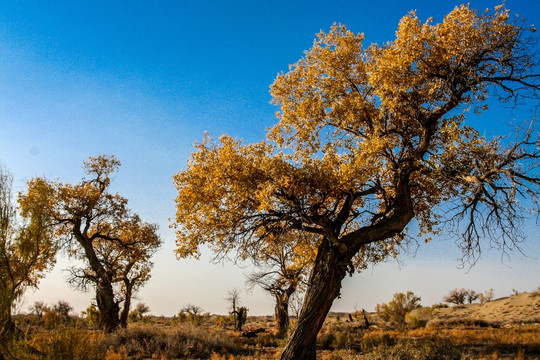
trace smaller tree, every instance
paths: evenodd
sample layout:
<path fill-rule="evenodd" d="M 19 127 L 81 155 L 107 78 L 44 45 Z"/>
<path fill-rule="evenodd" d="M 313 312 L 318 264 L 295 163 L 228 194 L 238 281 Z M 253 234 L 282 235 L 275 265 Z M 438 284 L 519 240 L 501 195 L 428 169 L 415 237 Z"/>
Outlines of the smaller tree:
<path fill-rule="evenodd" d="M 421 298 L 417 296 L 411 291 L 407 291 L 407 293 L 395 293 L 392 300 L 388 303 L 378 304 L 375 309 L 377 313 L 382 319 L 395 325 L 401 328 L 405 325 L 406 314 L 415 309 L 420 307 Z"/>
<path fill-rule="evenodd" d="M 461 288 L 460 290 L 456 288 L 450 291 L 448 295 L 446 295 L 442 300 L 449 303 L 453 303 L 457 305 L 462 305 L 466 303 L 471 304 L 479 298 L 480 294 L 476 293 L 474 290 Z"/>
<path fill-rule="evenodd" d="M 29 309 L 31 313 L 41 319 L 42 318 L 45 311 L 48 310 L 48 306 L 42 301 L 36 301 Z"/>
<path fill-rule="evenodd" d="M 101 314 L 100 318 L 101 326 L 106 332 L 113 332 L 119 325 L 126 326 L 132 296 L 149 278 L 152 265 L 150 259 L 161 244 L 156 225 L 144 222 L 127 207 L 127 200 L 118 194 L 109 193 L 111 176 L 121 164 L 114 156 L 101 155 L 96 157 L 90 157 L 84 164 L 85 175 L 80 183 L 72 184 L 38 178 L 28 181 L 28 190 L 26 194 L 20 194 L 19 201 L 23 212 L 35 210 L 40 198 L 44 204 L 41 208 L 48 225 L 53 228 L 55 237 L 70 256 L 83 261 L 83 266 L 70 269 L 71 275 L 67 281 L 76 288 L 85 291 L 92 287 L 96 292 L 96 302 Z M 124 302 L 122 313 L 120 314 L 120 304 Z"/>
<path fill-rule="evenodd" d="M 493 289 L 489 289 L 482 294 L 479 294 L 478 299 L 479 297 L 480 304 L 484 304 L 488 302 L 492 301 L 494 294 Z"/>
<path fill-rule="evenodd" d="M 307 236 L 299 232 L 290 232 L 285 234 L 276 234 L 274 241 L 260 246 L 258 252 L 252 256 L 255 264 L 261 271 L 252 273 L 247 276 L 247 283 L 250 288 L 256 286 L 260 287 L 275 298 L 275 317 L 278 331 L 284 333 L 289 330 L 289 306 L 291 298 L 298 290 L 304 290 L 305 286 L 305 279 L 309 272 L 311 259 L 315 257 L 313 250 L 301 243 L 293 247 L 287 238 L 292 237 Z"/>
<path fill-rule="evenodd" d="M 470 304 L 471 304 L 478 299 L 480 294 L 475 292 L 474 290 L 470 290 L 470 289 L 466 291 L 466 299 L 469 305 Z"/>
<path fill-rule="evenodd" d="M 135 307 L 133 311 L 130 312 L 128 317 L 131 322 L 136 322 L 140 321 L 144 318 L 144 314 L 150 311 L 150 308 L 145 303 L 139 302 Z"/>
<path fill-rule="evenodd" d="M 63 300 L 59 300 L 53 307 L 53 310 L 58 313 L 62 317 L 64 321 L 68 321 L 71 317 L 70 314 L 73 310 L 73 308 L 69 302 Z"/>
<path fill-rule="evenodd" d="M 295 292 L 291 297 L 290 302 L 291 314 L 294 318 L 298 318 L 299 315 L 303 305 L 304 299 L 303 295 L 297 292 Z"/>
<path fill-rule="evenodd" d="M 196 305 L 191 304 L 187 304 L 181 309 L 179 313 L 179 317 L 182 319 L 188 320 L 190 322 L 195 325 L 199 325 L 202 321 L 203 317 L 202 315 L 203 309 L 200 307 Z"/>
<path fill-rule="evenodd" d="M 225 299 L 229 304 L 229 310 L 233 320 L 235 330 L 241 329 L 242 325 L 240 324 L 242 320 L 239 312 L 240 296 L 240 289 L 235 288 L 228 291 L 227 297 Z"/>

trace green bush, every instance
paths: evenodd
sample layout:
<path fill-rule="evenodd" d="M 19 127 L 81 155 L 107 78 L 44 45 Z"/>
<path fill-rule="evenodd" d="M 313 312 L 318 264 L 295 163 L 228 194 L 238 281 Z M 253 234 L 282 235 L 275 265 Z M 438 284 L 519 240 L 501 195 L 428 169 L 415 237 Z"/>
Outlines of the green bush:
<path fill-rule="evenodd" d="M 409 290 L 406 294 L 402 293 L 395 293 L 392 300 L 388 303 L 378 304 L 375 309 L 378 315 L 384 320 L 401 328 L 405 325 L 406 315 L 411 311 L 420 307 L 421 298 L 417 296 Z"/>
<path fill-rule="evenodd" d="M 416 317 L 415 316 L 411 316 L 409 319 L 409 327 L 413 329 L 422 328 L 426 326 L 427 322 L 426 320 L 420 320 Z"/>

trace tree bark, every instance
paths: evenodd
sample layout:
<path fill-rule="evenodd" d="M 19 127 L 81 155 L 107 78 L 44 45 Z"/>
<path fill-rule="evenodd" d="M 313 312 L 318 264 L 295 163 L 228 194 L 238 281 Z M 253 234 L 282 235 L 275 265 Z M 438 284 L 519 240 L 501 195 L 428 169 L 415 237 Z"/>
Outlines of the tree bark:
<path fill-rule="evenodd" d="M 131 302 L 132 292 L 134 282 L 135 281 L 131 282 L 129 280 L 125 280 L 124 285 L 125 283 L 126 289 L 124 304 L 122 311 L 120 315 L 120 323 L 122 328 L 126 328 L 127 327 L 127 323 L 130 307 Z"/>
<path fill-rule="evenodd" d="M 348 263 L 337 247 L 331 245 L 327 239 L 324 239 L 320 246 L 310 278 L 308 290 L 305 299 L 296 327 L 280 357 L 281 360 L 316 360 L 316 341 L 317 335 L 322 327 L 334 300 L 340 295 L 341 282 L 346 274 L 346 264 Z"/>
<path fill-rule="evenodd" d="M 275 314 L 277 326 L 279 332 L 284 332 L 288 331 L 289 327 L 288 302 L 288 296 L 286 300 L 285 298 L 286 294 L 282 294 L 282 296 L 277 295 L 276 298 Z"/>
<path fill-rule="evenodd" d="M 275 313 L 277 326 L 279 332 L 288 332 L 290 324 L 288 309 L 290 299 L 292 295 L 296 291 L 297 285 L 293 281 L 286 289 L 278 291 L 273 291 L 276 299 Z"/>
<path fill-rule="evenodd" d="M 110 277 L 98 258 L 92 244 L 92 240 L 86 235 L 86 233 L 80 230 L 80 222 L 74 226 L 73 232 L 77 240 L 83 248 L 90 266 L 95 273 L 97 278 L 96 291 L 96 302 L 101 315 L 100 320 L 100 326 L 106 333 L 110 333 L 116 330 L 120 324 L 119 314 L 120 308 L 114 297 L 114 291 Z"/>
<path fill-rule="evenodd" d="M 2 294 L 1 296 L 5 298 L 0 299 L 2 301 L 2 305 L 0 309 L 0 360 L 4 360 L 4 352 L 7 356 L 8 352 L 8 348 L 9 344 L 13 337 L 15 332 L 15 325 L 12 318 L 11 311 L 11 305 L 13 304 L 13 300 L 7 295 Z"/>
<path fill-rule="evenodd" d="M 118 316 L 120 309 L 118 304 L 114 298 L 114 293 L 112 287 L 110 283 L 106 284 L 100 281 L 97 286 L 96 293 L 96 297 L 97 305 L 100 311 L 101 316 L 100 319 L 100 325 L 106 333 L 110 333 L 116 330 L 120 324 L 119 316 Z"/>

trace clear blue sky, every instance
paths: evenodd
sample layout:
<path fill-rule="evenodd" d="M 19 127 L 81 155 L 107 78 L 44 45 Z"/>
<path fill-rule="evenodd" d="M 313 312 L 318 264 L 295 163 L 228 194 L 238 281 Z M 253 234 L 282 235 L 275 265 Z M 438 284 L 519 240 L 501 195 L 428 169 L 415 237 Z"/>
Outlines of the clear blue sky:
<path fill-rule="evenodd" d="M 89 156 L 104 153 L 116 155 L 122 163 L 112 188 L 129 199 L 131 208 L 146 221 L 159 223 L 165 245 L 156 256 L 153 277 L 139 295 L 155 314 L 173 315 L 184 304 L 193 303 L 212 313 L 226 313 L 224 298 L 228 288 L 244 288 L 243 273 L 249 271 L 229 264 L 211 265 L 207 254 L 199 261 L 186 260 L 178 261 L 174 259 L 174 234 L 168 227 L 167 219 L 174 216 L 175 191 L 171 181 L 172 175 L 185 167 L 193 142 L 201 139 L 205 130 L 216 136 L 226 133 L 250 142 L 264 139 L 266 129 L 276 121 L 268 89 L 277 74 L 299 59 L 321 29 L 326 30 L 335 22 L 346 24 L 353 32 L 365 32 L 367 43 L 392 40 L 400 18 L 414 8 L 422 20 L 432 16 L 438 21 L 458 3 L 447 1 L 392 1 L 380 2 L 347 0 L 324 1 L 2 1 L 0 5 L 0 159 L 14 175 L 16 190 L 23 190 L 25 181 L 37 175 L 69 182 L 78 182 L 82 175 L 81 161 Z M 376 303 L 389 300 L 395 291 L 414 290 L 426 305 L 439 301 L 448 290 L 457 287 L 470 287 L 480 291 L 494 288 L 496 296 L 508 295 L 512 290 L 529 291 L 540 285 L 540 251 L 538 227 L 530 222 L 526 258 L 517 252 L 501 266 L 499 254 L 491 251 L 470 271 L 456 269 L 458 252 L 453 245 L 436 241 L 421 248 L 415 257 L 403 255 L 404 267 L 394 263 L 383 264 L 345 281 L 341 299 L 336 302 L 334 310 L 372 309 Z M 23 311 L 37 299 L 51 303 L 61 299 L 70 300 L 79 312 L 89 304 L 92 294 L 78 294 L 65 284 L 63 270 L 70 260 L 61 259 L 55 269 L 41 284 L 39 292 L 29 292 L 23 305 Z M 506 7 L 526 18 L 529 24 L 540 24 L 540 2 L 528 0 L 507 0 Z M 243 303 L 255 314 L 273 313 L 272 299 L 257 291 L 242 294 Z M 484 131 L 503 130 L 497 124 L 506 118 L 502 113 L 490 118 L 491 126 Z M 471 1 L 471 6 L 478 9 L 493 8 L 498 1 Z"/>

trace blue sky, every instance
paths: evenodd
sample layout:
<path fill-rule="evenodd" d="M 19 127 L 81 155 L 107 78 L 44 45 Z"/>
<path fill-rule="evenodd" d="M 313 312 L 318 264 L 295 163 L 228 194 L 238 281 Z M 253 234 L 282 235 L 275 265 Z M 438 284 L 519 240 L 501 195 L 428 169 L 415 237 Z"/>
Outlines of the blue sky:
<path fill-rule="evenodd" d="M 193 142 L 201 139 L 205 130 L 215 137 L 225 133 L 249 142 L 263 140 L 267 128 L 276 122 L 274 114 L 278 109 L 270 104 L 269 86 L 277 74 L 299 59 L 321 29 L 326 30 L 335 22 L 346 24 L 353 32 L 365 32 L 367 44 L 392 40 L 400 18 L 414 8 L 422 20 L 432 16 L 437 22 L 459 2 L 445 1 L 398 1 L 374 2 L 349 0 L 320 1 L 2 1 L 0 7 L 0 159 L 14 175 L 16 190 L 23 190 L 25 181 L 36 175 L 76 183 L 82 176 L 81 162 L 89 156 L 104 153 L 116 155 L 122 163 L 112 188 L 129 199 L 131 208 L 147 221 L 158 223 L 165 244 L 156 257 L 153 278 L 138 296 L 157 314 L 173 315 L 185 303 L 193 303 L 212 313 L 226 313 L 223 299 L 230 288 L 244 288 L 243 269 L 230 264 L 210 264 L 208 253 L 200 261 L 188 260 L 177 261 L 174 257 L 174 234 L 168 227 L 167 219 L 174 216 L 175 191 L 171 181 L 172 175 L 185 167 Z M 415 257 L 403 255 L 404 267 L 394 263 L 383 264 L 345 281 L 342 298 L 337 301 L 334 310 L 372 309 L 376 303 L 389 300 L 394 292 L 412 290 L 422 297 L 426 305 L 439 301 L 446 292 L 455 287 L 470 287 L 480 291 L 494 288 L 496 296 L 508 295 L 514 287 L 521 291 L 533 290 L 539 285 L 540 251 L 538 227 L 530 222 L 527 229 L 529 236 L 525 251 L 529 258 L 515 253 L 501 265 L 499 253 L 489 251 L 477 266 L 468 271 L 456 269 L 458 253 L 454 245 L 439 241 L 422 247 Z M 70 260 L 61 259 L 55 269 L 42 283 L 38 292 L 28 292 L 23 308 L 38 300 L 53 302 L 62 299 L 71 301 L 79 311 L 85 308 L 93 295 L 76 293 L 66 285 L 62 271 Z M 506 7 L 526 18 L 528 24 L 540 24 L 540 3 L 528 0 L 507 0 Z M 254 313 L 272 313 L 272 299 L 257 291 L 243 294 L 243 302 Z M 499 125 L 507 114 L 491 113 L 486 131 L 505 131 Z M 497 1 L 471 1 L 471 7 L 483 9 L 497 5 Z"/>

